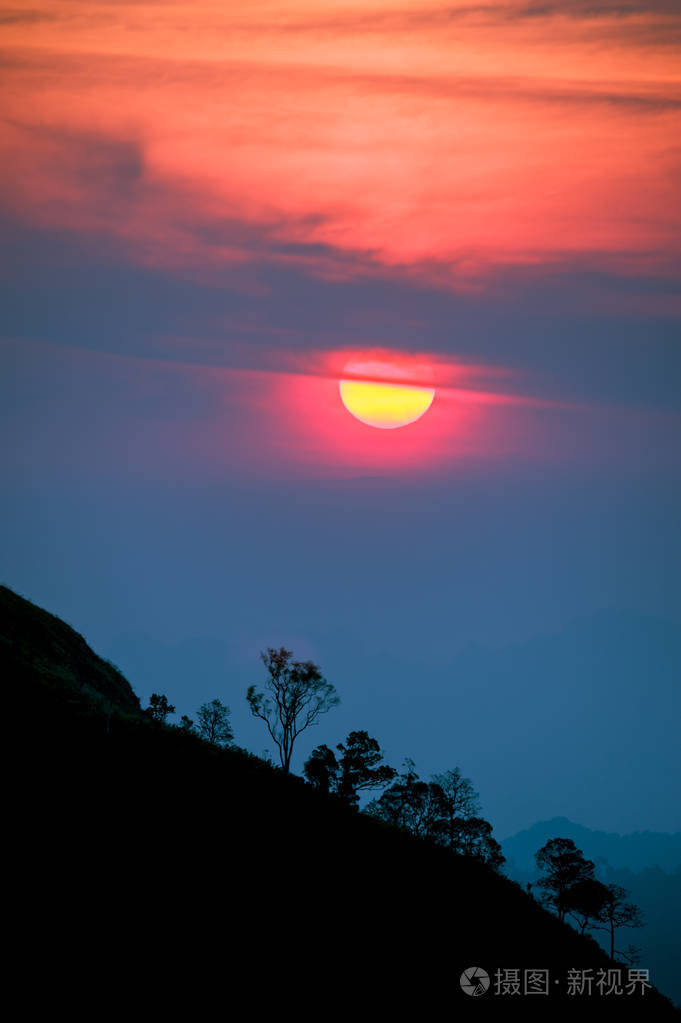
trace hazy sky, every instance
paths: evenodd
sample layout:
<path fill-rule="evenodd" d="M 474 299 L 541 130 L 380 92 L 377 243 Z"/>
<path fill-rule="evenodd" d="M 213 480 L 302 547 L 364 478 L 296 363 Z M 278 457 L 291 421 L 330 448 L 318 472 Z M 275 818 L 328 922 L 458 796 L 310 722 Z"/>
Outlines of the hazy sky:
<path fill-rule="evenodd" d="M 395 765 L 410 755 L 423 775 L 458 765 L 473 781 L 499 837 L 557 814 L 607 830 L 680 828 L 681 780 L 677 743 L 681 698 L 681 145 L 681 15 L 676 0 L 464 3 L 410 0 L 285 0 L 128 3 L 38 0 L 30 6 L 9 1 L 0 11 L 0 200 L 3 468 L 2 582 L 74 624 L 98 652 L 118 663 L 142 698 L 165 691 L 181 714 L 216 696 L 231 706 L 237 741 L 258 753 L 268 747 L 266 732 L 248 715 L 244 689 L 262 678 L 259 650 L 280 644 L 317 661 L 343 701 L 301 744 L 296 769 L 314 744 L 340 742 L 353 727 L 375 733 Z M 351 417 L 340 401 L 338 381 L 348 360 L 370 354 L 428 376 L 437 393 L 420 422 L 395 430 L 374 430 Z"/>

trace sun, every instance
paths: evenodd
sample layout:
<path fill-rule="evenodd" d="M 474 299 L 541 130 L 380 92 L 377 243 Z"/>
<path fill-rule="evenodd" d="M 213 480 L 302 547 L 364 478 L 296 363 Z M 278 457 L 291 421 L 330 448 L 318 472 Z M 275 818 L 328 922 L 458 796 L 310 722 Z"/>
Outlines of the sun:
<path fill-rule="evenodd" d="M 377 382 L 366 380 L 342 379 L 339 386 L 341 399 L 346 409 L 358 420 L 372 427 L 383 429 L 393 429 L 405 426 L 415 422 L 423 416 L 431 406 L 435 393 L 435 388 L 388 382 Z"/>

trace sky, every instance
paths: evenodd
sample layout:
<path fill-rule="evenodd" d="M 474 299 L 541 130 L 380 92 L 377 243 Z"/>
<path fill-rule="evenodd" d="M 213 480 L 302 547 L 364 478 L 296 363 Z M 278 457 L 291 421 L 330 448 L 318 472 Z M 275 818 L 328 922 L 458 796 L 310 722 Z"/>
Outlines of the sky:
<path fill-rule="evenodd" d="M 410 756 L 423 777 L 457 766 L 471 779 L 498 838 L 557 815 L 610 832 L 681 829 L 681 769 L 677 749 L 681 669 L 681 13 L 676 0 L 503 0 L 487 3 L 428 0 L 309 0 L 109 2 L 105 0 L 9 1 L 0 8 L 0 316 L 2 455 L 1 582 L 63 618 L 124 672 L 143 701 L 160 691 L 190 717 L 205 699 L 229 704 L 237 743 L 259 754 L 275 750 L 245 702 L 246 686 L 265 681 L 259 651 L 280 645 L 318 664 L 342 703 L 299 739 L 294 770 L 318 743 L 337 744 L 353 729 L 369 729 L 395 766 Z M 351 416 L 341 400 L 338 382 L 360 364 L 434 390 L 433 404 L 418 421 L 396 429 L 376 429 Z"/>

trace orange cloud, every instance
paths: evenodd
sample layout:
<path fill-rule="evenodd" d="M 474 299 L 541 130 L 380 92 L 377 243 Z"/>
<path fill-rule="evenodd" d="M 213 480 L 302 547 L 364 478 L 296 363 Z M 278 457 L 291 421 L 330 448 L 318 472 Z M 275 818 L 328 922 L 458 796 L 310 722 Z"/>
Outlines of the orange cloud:
<path fill-rule="evenodd" d="M 413 274 L 446 288 L 478 288 L 500 268 L 568 265 L 584 257 L 606 263 L 624 259 L 638 272 L 677 273 L 681 231 L 680 149 L 670 141 L 681 136 L 681 68 L 675 43 L 681 39 L 681 14 L 673 2 L 572 3 L 433 4 L 414 0 L 346 0 L 319 5 L 308 0 L 250 3 L 187 2 L 123 4 L 38 0 L 28 17 L 19 4 L 9 5 L 0 19 L 3 55 L 0 154 L 5 170 L 0 199 L 14 215 L 34 223 L 103 235 L 141 261 L 198 273 L 265 261 L 297 266 L 306 272 L 339 279 L 361 274 Z"/>

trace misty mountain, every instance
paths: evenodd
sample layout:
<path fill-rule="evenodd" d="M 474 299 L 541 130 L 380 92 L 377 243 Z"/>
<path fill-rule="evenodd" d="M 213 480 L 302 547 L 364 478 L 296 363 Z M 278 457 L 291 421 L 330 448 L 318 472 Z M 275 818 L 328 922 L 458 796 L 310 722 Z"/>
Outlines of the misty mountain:
<path fill-rule="evenodd" d="M 561 816 L 536 824 L 503 841 L 502 847 L 507 860 L 504 869 L 507 875 L 522 884 L 535 881 L 539 876 L 533 856 L 548 840 L 556 837 L 569 838 L 596 866 L 596 876 L 605 883 L 620 885 L 628 892 L 627 898 L 641 909 L 645 923 L 643 928 L 624 931 L 619 947 L 633 944 L 640 949 L 640 966 L 650 969 L 650 975 L 660 987 L 681 1006 L 681 977 L 677 968 L 681 951 L 681 833 L 668 834 L 643 831 L 622 835 L 588 829 Z M 607 936 L 596 930 L 593 935 L 603 948 L 607 948 Z"/>
<path fill-rule="evenodd" d="M 639 831 L 624 835 L 586 828 L 563 817 L 556 817 L 549 820 L 540 822 L 504 840 L 502 844 L 507 860 L 519 869 L 532 872 L 535 868 L 534 853 L 550 839 L 558 836 L 571 839 L 592 860 L 605 859 L 612 868 L 623 868 L 633 872 L 656 867 L 670 874 L 681 865 L 681 832 L 670 833 Z"/>

